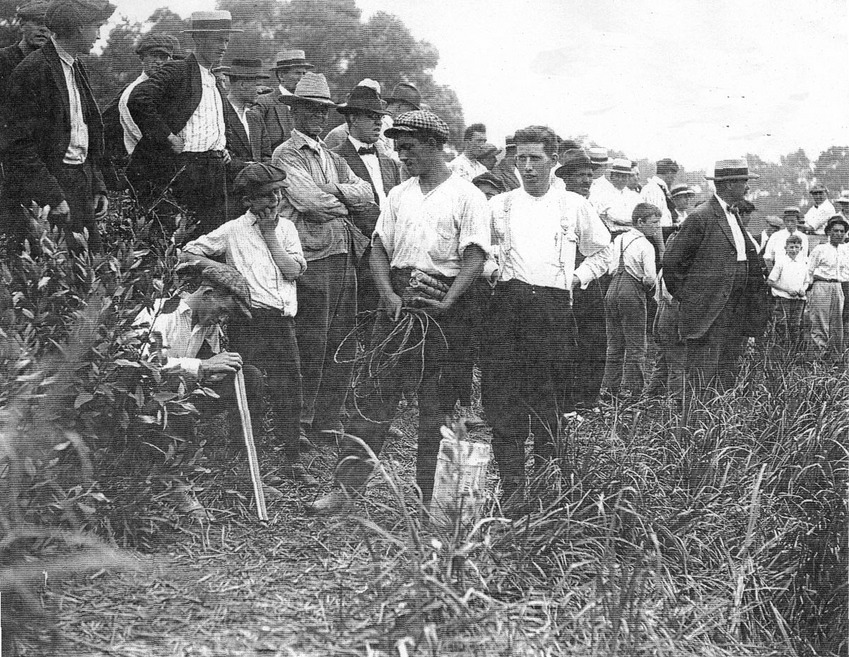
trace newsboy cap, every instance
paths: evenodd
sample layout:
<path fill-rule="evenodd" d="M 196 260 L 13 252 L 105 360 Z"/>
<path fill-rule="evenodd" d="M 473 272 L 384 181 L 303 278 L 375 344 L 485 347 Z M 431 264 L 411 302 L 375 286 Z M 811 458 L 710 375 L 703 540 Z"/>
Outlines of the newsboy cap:
<path fill-rule="evenodd" d="M 447 123 L 434 113 L 427 110 L 417 110 L 403 113 L 394 120 L 393 126 L 385 131 L 385 135 L 390 139 L 394 139 L 404 134 L 420 132 L 428 133 L 446 142 L 451 134 Z"/>
<path fill-rule="evenodd" d="M 45 16 L 45 25 L 52 30 L 70 29 L 87 25 L 104 23 L 114 12 L 117 7 L 106 0 L 52 0 Z"/>
<path fill-rule="evenodd" d="M 243 316 L 252 319 L 251 308 L 251 295 L 249 286 L 244 276 L 233 267 L 225 264 L 206 265 L 201 274 L 202 282 L 227 291 L 235 299 L 238 308 Z"/>
<path fill-rule="evenodd" d="M 19 7 L 16 13 L 21 20 L 32 20 L 43 21 L 46 15 L 48 9 L 51 4 L 49 0 L 32 0 L 23 4 Z"/>
<path fill-rule="evenodd" d="M 284 169 L 276 165 L 267 163 L 258 162 L 249 164 L 242 169 L 237 175 L 234 181 L 234 192 L 238 195 L 250 194 L 255 191 L 267 185 L 278 183 L 280 188 L 285 186 L 286 173 Z"/>
<path fill-rule="evenodd" d="M 153 52 L 160 52 L 172 56 L 177 48 L 178 44 L 176 38 L 168 34 L 156 33 L 146 33 L 140 38 L 134 52 L 141 57 L 146 53 Z"/>

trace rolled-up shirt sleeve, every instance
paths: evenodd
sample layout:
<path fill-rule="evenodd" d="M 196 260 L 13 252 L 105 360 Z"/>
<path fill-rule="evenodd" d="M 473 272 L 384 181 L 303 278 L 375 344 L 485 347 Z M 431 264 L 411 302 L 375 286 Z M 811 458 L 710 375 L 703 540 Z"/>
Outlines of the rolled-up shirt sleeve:
<path fill-rule="evenodd" d="M 470 194 L 465 201 L 460 217 L 460 226 L 458 250 L 461 256 L 469 245 L 479 246 L 488 257 L 492 251 L 491 227 L 492 221 L 492 213 L 484 194 L 477 189 L 475 194 Z"/>
<path fill-rule="evenodd" d="M 585 258 L 581 264 L 576 268 L 574 274 L 579 280 L 582 289 L 586 289 L 590 282 L 604 275 L 609 269 L 612 258 L 611 236 L 609 231 L 600 218 L 594 207 L 588 201 L 578 206 L 576 221 L 576 230 L 578 237 L 578 249 Z"/>

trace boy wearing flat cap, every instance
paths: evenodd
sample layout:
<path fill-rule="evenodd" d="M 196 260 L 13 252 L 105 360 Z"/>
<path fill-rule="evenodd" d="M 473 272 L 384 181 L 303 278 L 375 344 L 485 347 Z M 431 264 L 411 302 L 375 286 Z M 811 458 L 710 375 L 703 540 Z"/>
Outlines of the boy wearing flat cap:
<path fill-rule="evenodd" d="M 286 185 L 286 173 L 279 167 L 264 163 L 250 163 L 238 174 L 234 183 L 234 191 L 249 208 L 242 216 L 187 244 L 181 256 L 181 262 L 198 262 L 208 266 L 214 263 L 210 258 L 222 256 L 246 278 L 251 294 L 251 318 L 234 318 L 230 325 L 231 345 L 246 362 L 266 371 L 272 406 L 276 417 L 275 428 L 284 451 L 292 477 L 308 485 L 316 483 L 300 462 L 299 423 L 302 396 L 300 359 L 295 331 L 295 316 L 298 312 L 296 281 L 307 268 L 296 229 L 292 223 L 278 214 Z"/>

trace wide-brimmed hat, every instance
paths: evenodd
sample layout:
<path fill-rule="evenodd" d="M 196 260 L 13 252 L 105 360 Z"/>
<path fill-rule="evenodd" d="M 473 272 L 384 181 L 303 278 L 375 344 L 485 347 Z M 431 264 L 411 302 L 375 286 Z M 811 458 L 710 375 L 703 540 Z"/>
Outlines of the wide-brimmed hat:
<path fill-rule="evenodd" d="M 173 56 L 178 47 L 178 43 L 176 38 L 168 34 L 156 33 L 146 33 L 140 38 L 134 52 L 141 57 L 146 53 L 154 52 L 158 52 Z"/>
<path fill-rule="evenodd" d="M 783 211 L 783 216 L 794 215 L 800 217 L 802 212 L 798 206 L 786 206 Z"/>
<path fill-rule="evenodd" d="M 201 11 L 193 12 L 190 17 L 191 23 L 191 28 L 183 31 L 183 33 L 190 34 L 219 33 L 221 32 L 236 33 L 244 32 L 244 30 L 232 27 L 232 17 L 230 12 L 225 10 L 215 10 L 211 11 Z"/>
<path fill-rule="evenodd" d="M 670 158 L 662 158 L 656 162 L 656 172 L 657 176 L 669 173 L 677 173 L 679 170 L 679 164 Z"/>
<path fill-rule="evenodd" d="M 827 193 L 827 188 L 824 184 L 816 183 L 809 188 L 809 193 L 813 194 L 815 192 L 820 192 Z"/>
<path fill-rule="evenodd" d="M 271 76 L 262 72 L 262 59 L 252 59 L 234 58 L 230 64 L 224 74 L 233 79 L 267 79 Z"/>
<path fill-rule="evenodd" d="M 418 110 L 421 109 L 422 97 L 418 89 L 411 83 L 402 82 L 397 84 L 390 95 L 384 98 L 387 103 L 396 102 L 404 102 L 414 107 Z"/>
<path fill-rule="evenodd" d="M 849 221 L 841 214 L 835 214 L 830 217 L 826 225 L 825 230 L 826 233 L 830 231 L 833 226 L 839 223 L 843 225 L 845 230 L 849 233 Z"/>
<path fill-rule="evenodd" d="M 506 190 L 504 182 L 491 172 L 487 172 L 474 177 L 471 181 L 475 186 L 479 186 L 481 184 L 488 184 L 495 188 L 500 193 L 504 193 Z"/>
<path fill-rule="evenodd" d="M 420 132 L 429 133 L 442 140 L 447 141 L 450 135 L 450 130 L 446 122 L 432 112 L 425 110 L 417 110 L 403 113 L 396 118 L 393 122 L 393 126 L 385 131 L 385 135 L 391 139 L 397 138 L 401 135 Z"/>
<path fill-rule="evenodd" d="M 773 215 L 766 216 L 766 223 L 771 226 L 777 228 L 781 228 L 785 225 L 783 219 L 777 216 Z"/>
<path fill-rule="evenodd" d="M 358 85 L 351 92 L 346 102 L 337 106 L 337 111 L 343 114 L 347 114 L 356 112 L 375 113 L 382 115 L 390 114 L 384 108 L 384 104 L 376 90 L 370 87 Z"/>
<path fill-rule="evenodd" d="M 30 20 L 43 21 L 51 4 L 49 0 L 30 0 L 32 1 L 23 3 L 18 9 L 16 13 L 21 20 Z"/>
<path fill-rule="evenodd" d="M 286 172 L 282 167 L 269 163 L 256 162 L 246 165 L 236 176 L 233 184 L 234 192 L 237 196 L 245 195 L 249 195 L 253 192 L 267 185 L 274 184 L 278 187 L 285 187 Z"/>
<path fill-rule="evenodd" d="M 578 170 L 592 167 L 592 162 L 590 156 L 582 149 L 572 149 L 563 152 L 560 158 L 561 165 L 555 171 L 555 177 L 562 178 Z"/>
<path fill-rule="evenodd" d="M 686 184 L 680 184 L 672 187 L 670 191 L 670 196 L 672 197 L 684 195 L 695 195 L 695 191 Z"/>
<path fill-rule="evenodd" d="M 51 30 L 71 29 L 87 25 L 105 23 L 114 12 L 117 7 L 106 0 L 52 0 L 44 16 L 44 24 Z"/>
<path fill-rule="evenodd" d="M 300 103 L 310 103 L 330 107 L 337 107 L 337 104 L 332 100 L 328 83 L 324 74 L 308 72 L 297 83 L 294 94 L 286 94 L 281 97 L 282 102 L 288 105 L 296 105 Z"/>
<path fill-rule="evenodd" d="M 706 180 L 718 181 L 758 179 L 760 177 L 758 174 L 750 173 L 747 161 L 741 158 L 735 159 L 720 160 L 715 163 L 714 176 L 705 176 Z"/>
<path fill-rule="evenodd" d="M 289 49 L 278 52 L 275 57 L 275 65 L 270 69 L 275 71 L 297 66 L 309 69 L 316 68 L 306 60 L 305 51 L 296 49 Z"/>
<path fill-rule="evenodd" d="M 591 147 L 588 151 L 588 155 L 592 166 L 595 167 L 602 166 L 606 166 L 610 161 L 609 155 L 607 149 L 602 147 Z"/>
<path fill-rule="evenodd" d="M 632 164 L 629 159 L 621 158 L 614 158 L 611 164 L 610 173 L 617 173 L 621 174 L 630 175 L 632 171 Z"/>
<path fill-rule="evenodd" d="M 849 204 L 849 190 L 844 190 L 839 197 L 835 198 L 833 202 L 839 204 Z"/>

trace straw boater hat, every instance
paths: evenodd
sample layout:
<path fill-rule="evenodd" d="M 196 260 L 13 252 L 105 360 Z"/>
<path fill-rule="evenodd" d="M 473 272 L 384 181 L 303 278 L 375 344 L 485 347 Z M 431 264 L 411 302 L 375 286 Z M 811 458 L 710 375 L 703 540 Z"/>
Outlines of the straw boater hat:
<path fill-rule="evenodd" d="M 670 191 L 670 196 L 673 197 L 684 195 L 695 195 L 695 191 L 686 184 L 680 184 L 672 187 Z"/>
<path fill-rule="evenodd" d="M 288 105 L 296 105 L 300 103 L 311 103 L 334 108 L 338 106 L 331 98 L 328 84 L 324 74 L 320 74 L 307 72 L 300 80 L 297 84 L 294 94 L 282 96 L 281 100 Z"/>
<path fill-rule="evenodd" d="M 384 105 L 376 91 L 370 87 L 358 85 L 351 92 L 347 101 L 336 108 L 339 113 L 346 114 L 355 112 L 374 113 L 382 115 L 390 114 L 384 109 Z"/>
<path fill-rule="evenodd" d="M 746 160 L 742 159 L 736 159 L 720 160 L 715 163 L 714 176 L 705 176 L 706 180 L 720 181 L 758 179 L 760 175 L 749 172 L 748 164 Z"/>
<path fill-rule="evenodd" d="M 801 217 L 801 211 L 798 206 L 786 206 L 783 211 L 783 216 L 794 215 Z"/>
<path fill-rule="evenodd" d="M 849 190 L 845 190 L 841 192 L 841 196 L 834 199 L 833 203 L 838 204 L 849 204 Z"/>
<path fill-rule="evenodd" d="M 591 147 L 588 152 L 589 157 L 592 167 L 606 166 L 610 162 L 608 152 L 606 148 L 598 147 Z"/>
<path fill-rule="evenodd" d="M 267 79 L 271 76 L 262 72 L 262 61 L 259 59 L 247 59 L 235 58 L 223 73 L 232 79 Z"/>
<path fill-rule="evenodd" d="M 401 82 L 396 85 L 391 95 L 384 98 L 387 103 L 396 102 L 403 102 L 408 104 L 419 110 L 422 105 L 422 96 L 418 89 L 411 83 Z"/>
<path fill-rule="evenodd" d="M 629 175 L 632 173 L 631 161 L 629 159 L 621 158 L 615 158 L 612 162 L 610 170 L 610 173 L 615 173 Z"/>
<path fill-rule="evenodd" d="M 240 33 L 245 30 L 232 28 L 232 17 L 229 11 L 223 10 L 215 10 L 213 11 L 200 11 L 191 13 L 191 28 L 182 32 L 188 34 L 208 34 L 224 32 L 231 33 Z"/>
<path fill-rule="evenodd" d="M 309 69 L 314 69 L 314 65 L 306 61 L 305 51 L 294 49 L 279 51 L 275 57 L 275 65 L 270 69 L 274 71 L 281 70 L 297 66 Z"/>

